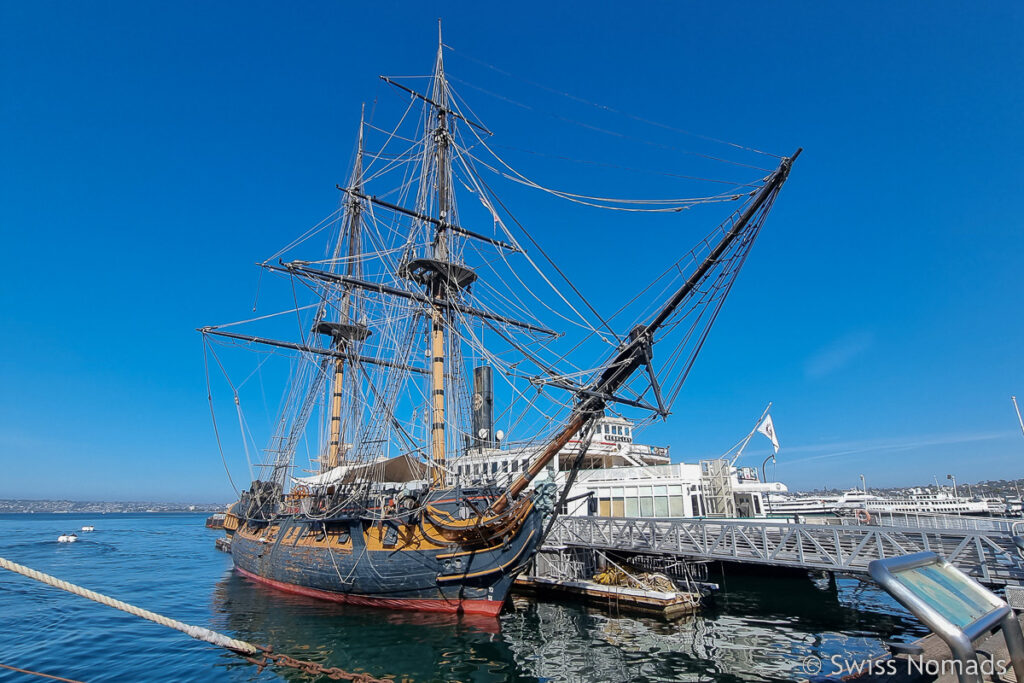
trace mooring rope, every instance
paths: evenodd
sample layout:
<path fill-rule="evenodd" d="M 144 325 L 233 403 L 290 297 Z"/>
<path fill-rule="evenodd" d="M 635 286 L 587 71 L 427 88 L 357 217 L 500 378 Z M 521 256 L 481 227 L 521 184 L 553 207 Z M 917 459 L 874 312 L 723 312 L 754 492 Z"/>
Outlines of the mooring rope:
<path fill-rule="evenodd" d="M 246 659 L 260 668 L 272 663 L 299 669 L 308 673 L 324 675 L 335 680 L 348 680 L 360 683 L 385 683 L 367 674 L 346 672 L 336 667 L 324 667 L 318 663 L 296 660 L 286 655 L 272 653 L 270 648 L 258 646 L 245 641 L 234 639 L 212 630 L 178 621 L 65 581 L 0 557 L 0 567 L 51 586 L 182 632 L 193 638 L 246 655 Z"/>
<path fill-rule="evenodd" d="M 0 668 L 2 668 L 17 672 L 41 677 L 64 682 L 67 683 L 83 683 L 83 682 L 58 676 L 43 673 L 20 668 L 4 664 L 0 664 Z"/>

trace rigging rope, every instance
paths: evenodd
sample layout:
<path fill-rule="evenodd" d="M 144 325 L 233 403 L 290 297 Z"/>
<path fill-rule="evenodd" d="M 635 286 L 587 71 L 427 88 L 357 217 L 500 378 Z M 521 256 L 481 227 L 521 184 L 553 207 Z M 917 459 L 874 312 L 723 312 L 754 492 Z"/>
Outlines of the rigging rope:
<path fill-rule="evenodd" d="M 593 102 L 576 95 L 567 92 L 561 91 L 513 74 L 465 53 L 461 53 L 445 43 L 444 47 L 454 54 L 492 70 L 503 75 L 541 89 L 593 107 L 627 117 L 640 122 L 687 135 L 782 160 L 783 156 L 736 143 L 693 132 L 648 119 L 605 105 Z"/>

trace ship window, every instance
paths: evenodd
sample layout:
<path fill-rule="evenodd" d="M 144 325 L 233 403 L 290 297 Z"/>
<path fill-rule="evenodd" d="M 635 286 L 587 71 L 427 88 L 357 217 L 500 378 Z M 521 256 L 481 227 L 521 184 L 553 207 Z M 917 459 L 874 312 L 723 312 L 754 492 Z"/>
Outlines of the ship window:
<path fill-rule="evenodd" d="M 610 516 L 611 508 L 609 499 L 603 498 L 599 499 L 598 506 L 598 515 L 601 516 L 606 517 Z"/>
<path fill-rule="evenodd" d="M 761 514 L 760 496 L 752 496 L 754 504 L 754 508 L 755 514 Z"/>
<path fill-rule="evenodd" d="M 639 517 L 639 499 L 634 496 L 625 498 L 625 517 Z"/>
<path fill-rule="evenodd" d="M 613 488 L 611 489 L 612 497 L 618 498 L 621 498 L 623 495 L 623 489 L 621 488 Z"/>
<path fill-rule="evenodd" d="M 668 486 L 668 491 L 669 495 L 673 495 L 677 496 L 682 494 L 682 487 L 679 485 Z"/>
<path fill-rule="evenodd" d="M 621 517 L 625 516 L 624 503 L 623 498 L 617 497 L 612 499 L 611 516 L 616 517 Z"/>
<path fill-rule="evenodd" d="M 646 496 L 650 496 L 651 494 L 651 487 L 647 486 L 648 487 L 639 487 L 639 494 L 641 497 Z"/>
<path fill-rule="evenodd" d="M 496 474 L 497 472 L 497 462 L 492 462 L 491 465 L 491 474 Z"/>
<path fill-rule="evenodd" d="M 669 496 L 669 515 L 673 517 L 684 517 L 684 510 L 683 497 L 679 495 Z"/>
<path fill-rule="evenodd" d="M 700 516 L 699 503 L 699 499 L 697 495 L 691 495 L 691 516 Z"/>
<path fill-rule="evenodd" d="M 653 498 L 647 497 L 642 497 L 640 500 L 640 516 L 645 517 L 649 517 L 653 516 L 654 512 Z"/>
<path fill-rule="evenodd" d="M 655 486 L 653 492 L 655 496 L 663 496 L 667 495 L 667 488 L 664 486 Z"/>
<path fill-rule="evenodd" d="M 637 487 L 627 487 L 624 491 L 624 495 L 628 497 L 633 497 L 637 496 Z"/>
<path fill-rule="evenodd" d="M 627 428 L 626 426 L 625 431 L 626 436 L 630 436 L 631 430 L 628 426 Z"/>

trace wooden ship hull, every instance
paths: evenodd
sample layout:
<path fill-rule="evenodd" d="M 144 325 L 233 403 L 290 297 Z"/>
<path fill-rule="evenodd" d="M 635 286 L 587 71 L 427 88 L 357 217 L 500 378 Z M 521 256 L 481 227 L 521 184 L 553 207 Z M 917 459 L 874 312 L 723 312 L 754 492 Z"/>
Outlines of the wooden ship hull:
<path fill-rule="evenodd" d="M 542 535 L 542 515 L 528 498 L 486 528 L 473 524 L 461 529 L 454 517 L 455 497 L 446 496 L 447 500 L 437 500 L 424 515 L 411 515 L 406 519 L 337 518 L 321 521 L 300 517 L 280 517 L 267 521 L 240 519 L 232 515 L 227 527 L 236 526 L 231 536 L 231 552 L 236 570 L 244 576 L 282 591 L 336 602 L 408 610 L 497 616 L 517 575 L 532 558 Z"/>

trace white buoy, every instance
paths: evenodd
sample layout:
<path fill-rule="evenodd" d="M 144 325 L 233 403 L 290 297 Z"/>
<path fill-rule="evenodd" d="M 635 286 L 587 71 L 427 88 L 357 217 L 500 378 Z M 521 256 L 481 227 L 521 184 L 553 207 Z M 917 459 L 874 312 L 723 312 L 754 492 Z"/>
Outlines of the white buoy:
<path fill-rule="evenodd" d="M 81 528 L 81 531 L 86 532 L 91 532 L 95 530 L 93 525 L 86 525 Z"/>

